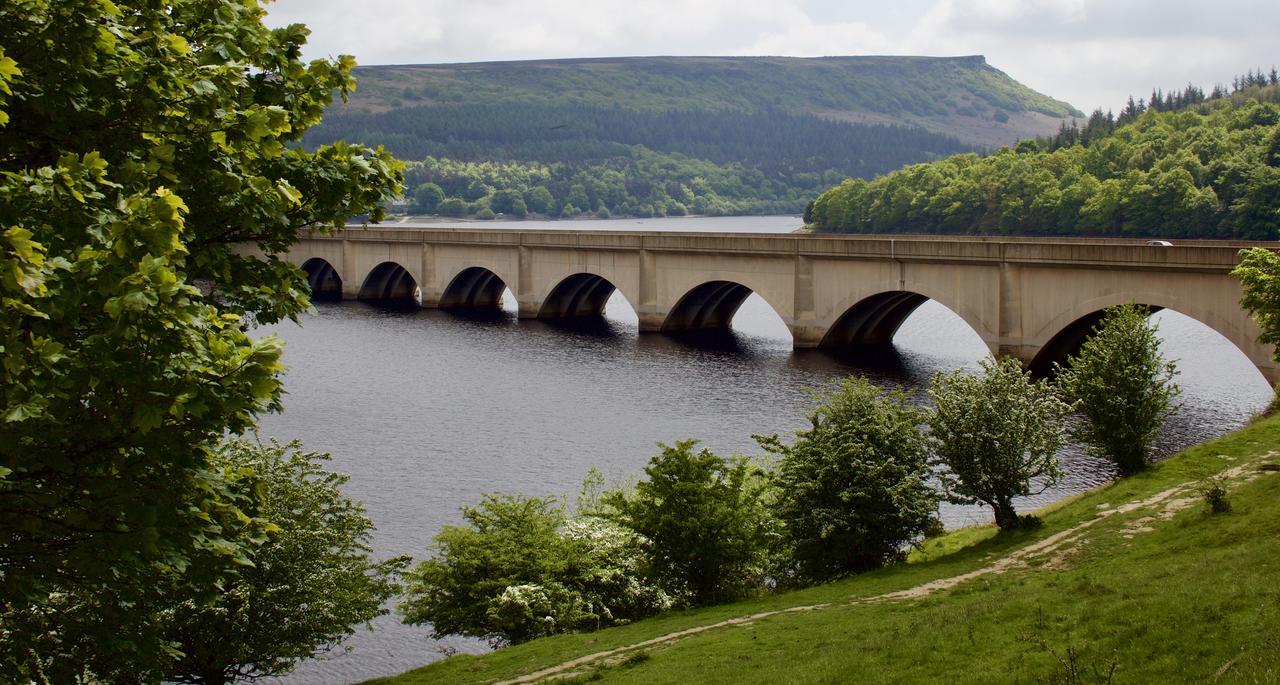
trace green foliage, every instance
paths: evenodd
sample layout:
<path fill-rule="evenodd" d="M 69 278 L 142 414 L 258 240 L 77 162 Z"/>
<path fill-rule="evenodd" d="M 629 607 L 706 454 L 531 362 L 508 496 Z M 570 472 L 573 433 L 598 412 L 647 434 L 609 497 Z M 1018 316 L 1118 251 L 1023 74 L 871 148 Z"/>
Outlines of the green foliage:
<path fill-rule="evenodd" d="M 246 325 L 294 316 L 310 306 L 304 273 L 276 257 L 250 257 L 241 245 L 271 256 L 287 250 L 302 229 L 327 230 L 358 214 L 380 217 L 380 204 L 399 194 L 400 167 L 387 153 L 339 143 L 305 152 L 290 146 L 316 123 L 333 93 L 347 94 L 353 85 L 351 57 L 305 63 L 298 58 L 307 30 L 297 25 L 268 30 L 259 3 L 228 0 L 183 0 L 123 9 L 101 0 L 29 0 L 0 4 L 0 228 L 0 588 L 0 681 L 70 680 L 72 671 L 97 677 L 149 672 L 172 655 L 150 610 L 173 582 L 208 588 L 218 581 L 189 568 L 192 559 L 206 555 L 245 562 L 247 551 L 237 544 L 245 499 L 209 463 L 222 436 L 246 431 L 260 413 L 279 407 L 280 340 L 268 336 L 255 341 L 245 334 Z"/>
<path fill-rule="evenodd" d="M 387 612 L 382 605 L 400 591 L 395 578 L 408 563 L 407 556 L 376 563 L 370 559 L 373 525 L 361 506 L 343 495 L 340 488 L 349 479 L 321 467 L 328 455 L 303 452 L 299 443 L 263 445 L 234 439 L 218 449 L 209 466 L 230 474 L 244 474 L 232 481 L 255 517 L 264 523 L 261 529 L 245 528 L 237 541 L 253 566 L 240 566 L 229 572 L 214 593 L 178 584 L 166 598 L 158 620 L 166 626 L 166 636 L 181 654 L 165 674 L 164 681 L 211 684 L 288 673 L 297 661 L 330 650 L 361 624 Z M 193 561 L 196 572 L 206 564 L 211 575 L 227 563 L 216 556 L 204 555 Z"/>
<path fill-rule="evenodd" d="M 513 212 L 518 202 L 521 206 L 525 206 L 522 194 L 518 190 L 507 188 L 495 192 L 491 198 L 490 203 L 490 208 L 495 212 L 504 214 Z"/>
<path fill-rule="evenodd" d="M 1076 144 L 1045 151 L 1032 142 L 985 157 L 962 155 L 911 166 L 868 182 L 847 181 L 818 197 L 809 215 L 812 225 L 823 231 L 866 233 L 904 232 L 980 234 L 1088 235 L 1280 239 L 1280 172 L 1268 162 L 1268 147 L 1280 132 L 1277 104 L 1222 98 L 1182 111 L 1147 111 L 1110 130 L 1098 130 Z"/>
<path fill-rule="evenodd" d="M 777 435 L 755 437 L 765 450 L 779 456 L 772 478 L 777 491 L 776 514 L 781 523 L 787 570 L 803 581 L 825 581 L 904 559 L 906 548 L 936 523 L 937 495 L 927 482 L 931 474 L 926 440 L 919 429 L 925 414 L 912 406 L 901 392 L 885 393 L 865 379 L 850 377 L 835 391 L 821 398 L 822 404 L 809 415 L 810 428 L 798 432 L 793 445 L 782 444 Z"/>
<path fill-rule="evenodd" d="M 591 513 L 570 519 L 554 500 L 490 495 L 477 506 L 463 509 L 466 526 L 446 526 L 435 538 L 438 555 L 421 563 L 409 574 L 407 597 L 399 608 L 408 623 L 430 623 L 437 637 L 456 634 L 483 638 L 496 645 L 521 642 L 545 635 L 589 629 L 626 622 L 665 609 L 672 603 L 662 591 L 641 581 L 642 565 L 639 542 L 632 533 Z"/>
<path fill-rule="evenodd" d="M 408 623 L 431 623 L 436 636 L 458 634 L 485 638 L 495 643 L 523 641 L 543 632 L 535 630 L 513 634 L 492 623 L 488 614 L 490 606 L 511 586 L 538 585 L 559 585 L 554 581 L 562 575 L 571 551 L 559 531 L 565 519 L 562 509 L 553 500 L 489 495 L 477 506 L 462 509 L 467 526 L 446 526 L 435 538 L 438 555 L 419 564 L 408 576 L 407 598 L 400 608 Z M 565 616 L 553 616 L 561 625 Z"/>
<path fill-rule="evenodd" d="M 1280 345 L 1280 255 L 1263 248 L 1250 248 L 1241 251 L 1239 263 L 1232 273 L 1241 281 L 1244 291 L 1241 303 L 1251 314 L 1259 326 L 1262 332 L 1259 340 L 1267 344 Z"/>
<path fill-rule="evenodd" d="M 442 216 L 455 217 L 461 217 L 466 215 L 468 211 L 467 203 L 459 198 L 448 198 L 440 203 L 436 212 Z"/>
<path fill-rule="evenodd" d="M 430 214 L 435 212 L 445 197 L 443 190 L 439 185 L 429 182 L 425 182 L 415 187 L 412 197 L 413 201 L 413 210 L 416 212 L 426 213 Z"/>
<path fill-rule="evenodd" d="M 1175 363 L 1165 360 L 1160 352 L 1156 328 L 1150 321 L 1148 308 L 1138 305 L 1124 305 L 1109 308 L 1076 355 L 1070 358 L 1066 367 L 1055 366 L 1056 382 L 1064 396 L 1074 403 L 1084 420 L 1073 425 L 1073 434 L 1097 454 L 1114 462 L 1122 474 L 1130 475 L 1146 467 L 1151 447 L 1164 422 L 1178 407 L 1175 401 L 1181 390 L 1173 380 L 1177 372 Z"/>
<path fill-rule="evenodd" d="M 431 183 L 440 186 L 447 197 L 465 199 L 469 188 L 486 187 L 493 190 L 487 197 L 491 210 L 518 216 L 515 192 L 523 198 L 525 211 L 546 216 L 559 216 L 557 208 L 569 204 L 583 211 L 609 210 L 611 215 L 653 215 L 661 206 L 661 213 L 673 215 L 695 214 L 716 215 L 799 212 L 809 197 L 843 177 L 837 172 L 794 174 L 784 171 L 767 172 L 743 163 L 717 164 L 672 153 L 659 153 L 635 145 L 621 150 L 621 156 L 589 163 L 494 162 L 490 161 L 468 162 L 430 157 L 409 164 L 406 173 L 410 183 Z M 437 208 L 435 213 L 444 215 L 445 210 Z"/>
<path fill-rule="evenodd" d="M 1033 381 L 1015 358 L 1005 357 L 998 360 L 982 360 L 980 376 L 961 371 L 949 375 L 935 374 L 928 393 L 936 404 L 927 421 L 937 463 L 944 468 L 938 475 L 948 499 L 956 503 L 980 503 L 992 507 L 997 525 L 1002 529 L 1016 528 L 1029 521 L 1019 518 L 1012 503 L 1013 497 L 1037 494 L 1055 483 L 1062 476 L 1055 454 L 1066 443 L 1063 422 L 1070 409 L 1045 381 Z"/>
<path fill-rule="evenodd" d="M 547 188 L 539 185 L 528 189 L 524 193 L 525 202 L 529 211 L 540 214 L 544 214 L 548 213 L 555 203 L 555 199 Z"/>
<path fill-rule="evenodd" d="M 1197 488 L 1207 506 L 1210 513 L 1219 514 L 1231 511 L 1231 504 L 1228 498 L 1227 484 L 1225 479 L 1221 477 L 1210 477 L 1203 480 Z"/>
<path fill-rule="evenodd" d="M 615 512 L 611 518 L 640 536 L 653 577 L 666 592 L 695 604 L 711 604 L 739 596 L 762 585 L 767 566 L 767 552 L 774 527 L 767 507 L 766 482 L 758 468 L 745 458 L 725 459 L 705 449 L 695 451 L 696 441 L 684 440 L 672 446 L 660 445 L 663 450 L 644 467 L 647 480 L 640 481 L 631 494 L 613 493 L 605 501 Z"/>

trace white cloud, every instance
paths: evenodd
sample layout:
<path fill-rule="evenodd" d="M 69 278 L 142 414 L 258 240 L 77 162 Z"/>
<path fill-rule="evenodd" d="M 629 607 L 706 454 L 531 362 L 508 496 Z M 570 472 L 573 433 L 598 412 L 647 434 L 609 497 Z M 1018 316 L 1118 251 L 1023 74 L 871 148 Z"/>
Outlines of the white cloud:
<path fill-rule="evenodd" d="M 986 55 L 989 63 L 1039 91 L 1067 100 L 1086 111 L 1096 107 L 1118 107 L 1128 94 L 1142 95 L 1153 87 L 1176 88 L 1190 81 L 1207 86 L 1250 68 L 1280 62 L 1273 31 L 1280 22 L 1280 3 L 1245 0 L 1216 0 L 1212 4 L 1190 0 L 897 0 L 893 2 L 836 0 L 360 0 L 278 0 L 268 6 L 273 24 L 303 22 L 314 30 L 308 55 L 355 54 L 362 64 L 420 63 L 591 56 L 749 54 L 810 56 L 848 54 Z"/>
<path fill-rule="evenodd" d="M 1234 0 L 1222 0 L 1216 4 L 1151 0 L 1066 0 L 1018 2 L 1014 0 L 937 0 L 920 19 L 906 43 L 908 51 L 936 51 L 943 54 L 985 53 L 990 63 L 1038 90 L 1066 100 L 1087 111 L 1095 107 L 1118 108 L 1129 93 L 1140 97 L 1155 88 L 1180 88 L 1190 82 L 1209 87 L 1255 65 L 1271 65 L 1278 57 L 1270 27 L 1280 20 L 1280 3 L 1261 7 Z"/>

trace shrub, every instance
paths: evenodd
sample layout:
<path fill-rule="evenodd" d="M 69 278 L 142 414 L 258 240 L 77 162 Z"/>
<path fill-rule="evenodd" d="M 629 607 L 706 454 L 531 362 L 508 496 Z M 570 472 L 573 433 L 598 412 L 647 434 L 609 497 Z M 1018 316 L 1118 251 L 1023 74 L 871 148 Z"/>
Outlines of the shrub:
<path fill-rule="evenodd" d="M 765 501 L 766 485 L 757 467 L 744 458 L 725 459 L 705 449 L 694 452 L 696 441 L 684 440 L 672 446 L 660 445 L 662 451 L 644 468 L 647 479 L 637 484 L 632 494 L 610 493 L 606 499 L 616 521 L 639 536 L 646 554 L 649 574 L 668 594 L 701 606 L 737 597 L 763 584 L 771 525 Z"/>
<path fill-rule="evenodd" d="M 580 594 L 568 589 L 557 583 L 550 582 L 543 585 L 529 584 L 508 586 L 497 596 L 490 600 L 485 614 L 489 627 L 493 632 L 502 634 L 505 641 L 515 643 L 527 641 L 534 638 L 559 632 L 568 632 L 598 624 L 597 617 L 590 612 L 590 607 Z"/>
<path fill-rule="evenodd" d="M 521 198 L 517 198 L 513 200 L 509 214 L 517 218 L 524 219 L 528 214 L 528 210 L 525 201 Z"/>
<path fill-rule="evenodd" d="M 878 567 L 902 558 L 905 547 L 935 526 L 938 497 L 927 481 L 930 475 L 926 440 L 918 428 L 925 414 L 909 404 L 904 393 L 882 391 L 865 379 L 850 377 L 809 415 L 810 429 L 798 432 L 793 445 L 783 444 L 777 436 L 754 436 L 765 450 L 780 457 L 773 478 L 777 493 L 776 513 L 780 521 L 787 574 L 804 581 L 822 581 Z"/>
<path fill-rule="evenodd" d="M 1011 499 L 1041 492 L 1062 476 L 1055 454 L 1066 441 L 1062 423 L 1070 409 L 1044 381 L 1033 381 L 1017 360 L 1007 357 L 996 360 L 982 360 L 980 376 L 960 371 L 949 375 L 935 374 L 928 392 L 936 406 L 927 419 L 936 461 L 943 468 L 938 474 L 949 501 L 962 504 L 982 503 L 993 508 L 996 524 L 1002 529 L 1014 528 L 1033 522 L 1017 515 Z"/>
<path fill-rule="evenodd" d="M 477 506 L 462 509 L 466 526 L 448 526 L 436 536 L 437 556 L 422 562 L 409 574 L 406 598 L 399 607 L 407 623 L 430 623 L 437 638 L 452 634 L 483 638 L 495 645 L 523 642 L 541 636 L 624 623 L 668 608 L 672 603 L 664 593 L 642 581 L 644 562 L 639 540 L 629 531 L 591 514 L 568 520 L 563 508 L 552 499 L 489 495 Z"/>
<path fill-rule="evenodd" d="M 434 537 L 438 555 L 422 562 L 408 574 L 407 598 L 399 607 L 408 623 L 431 623 L 436 637 L 455 634 L 484 638 L 495 644 L 520 641 L 532 637 L 525 634 L 509 634 L 493 623 L 489 615 L 490 606 L 511 586 L 532 585 L 546 586 L 563 572 L 564 562 L 570 551 L 557 531 L 564 519 L 563 510 L 553 500 L 500 495 L 486 495 L 479 505 L 462 509 L 466 526 L 446 526 Z"/>
<path fill-rule="evenodd" d="M 1226 480 L 1221 477 L 1210 477 L 1205 479 L 1199 484 L 1198 489 L 1210 512 L 1214 514 L 1226 513 L 1231 510 L 1231 505 L 1227 497 Z"/>
<path fill-rule="evenodd" d="M 429 214 L 435 212 L 441 203 L 445 198 L 442 188 L 436 183 L 428 182 L 420 185 L 415 188 L 412 195 L 413 205 L 414 211 Z"/>
<path fill-rule="evenodd" d="M 1055 365 L 1057 384 L 1065 398 L 1074 403 L 1084 419 L 1073 426 L 1073 434 L 1096 454 L 1114 461 L 1122 474 L 1133 474 L 1146 466 L 1151 446 L 1165 421 L 1179 406 L 1174 402 L 1181 390 L 1172 380 L 1177 373 L 1175 364 L 1164 359 L 1160 352 L 1155 326 L 1150 323 L 1148 308 L 1133 304 L 1109 308 L 1089 338 L 1065 368 Z"/>
<path fill-rule="evenodd" d="M 466 202 L 458 198 L 448 198 L 439 203 L 437 208 L 437 212 L 440 216 L 455 217 L 460 217 L 465 216 L 468 210 Z"/>
<path fill-rule="evenodd" d="M 642 539 L 627 528 L 600 516 L 582 515 L 571 520 L 563 527 L 563 533 L 580 556 L 570 563 L 566 577 L 587 601 L 599 625 L 622 624 L 661 612 L 673 606 L 673 597 L 654 584 L 646 581 L 647 560 Z"/>

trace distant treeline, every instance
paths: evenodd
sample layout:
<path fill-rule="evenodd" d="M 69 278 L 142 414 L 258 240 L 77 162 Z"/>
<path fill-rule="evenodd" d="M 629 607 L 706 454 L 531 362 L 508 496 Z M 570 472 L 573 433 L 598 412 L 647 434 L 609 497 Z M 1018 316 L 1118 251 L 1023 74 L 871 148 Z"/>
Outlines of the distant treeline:
<path fill-rule="evenodd" d="M 782 214 L 799 214 L 810 199 L 845 176 L 835 171 L 819 172 L 772 173 L 740 164 L 718 164 L 673 153 L 659 153 L 639 146 L 622 148 L 625 154 L 600 162 L 563 163 L 467 161 L 432 158 L 410 163 L 406 171 L 406 185 L 410 190 L 411 212 L 489 218 L 499 214 L 521 218 L 529 214 L 570 218 L 587 212 L 602 217 L 617 215 L 632 216 Z"/>
<path fill-rule="evenodd" d="M 1233 93 L 1221 88 L 1209 98 L 1193 86 L 1178 94 L 1154 94 L 1150 102 L 1130 102 L 1119 116 L 1097 112 L 1083 125 L 1066 127 L 1051 140 L 1024 140 L 1015 147 L 984 157 L 968 154 L 912 166 L 872 180 L 848 180 L 823 194 L 806 209 L 806 221 L 822 231 L 868 233 L 913 232 L 953 234 L 1018 234 L 1280 239 L 1280 106 L 1280 85 L 1272 83 L 1273 75 L 1252 74 L 1236 81 Z"/>
<path fill-rule="evenodd" d="M 339 139 L 384 145 L 402 159 L 444 158 L 471 161 L 598 162 L 630 155 L 630 146 L 641 145 L 652 150 L 676 153 L 721 164 L 735 162 L 757 167 L 767 173 L 821 172 L 833 169 L 847 176 L 870 177 L 911 163 L 973 149 L 952 138 L 914 127 L 845 123 L 774 109 L 753 112 L 720 110 L 640 111 L 572 105 L 542 105 L 500 102 L 482 105 L 454 105 L 403 108 L 377 114 L 335 113 L 306 135 L 306 143 L 317 144 Z"/>
<path fill-rule="evenodd" d="M 1280 102 L 1280 74 L 1274 66 L 1267 74 L 1260 69 L 1234 78 L 1230 91 L 1224 84 L 1217 84 L 1207 97 L 1203 88 L 1190 84 L 1182 91 L 1163 92 L 1157 88 L 1153 90 L 1149 99 L 1135 99 L 1131 95 L 1118 115 L 1110 111 L 1104 113 L 1102 109 L 1097 109 L 1087 118 L 1082 127 L 1074 118 L 1069 124 L 1064 121 L 1057 135 L 1039 140 L 1047 149 L 1052 150 L 1077 144 L 1087 145 L 1094 139 L 1108 135 L 1117 127 L 1134 121 L 1146 111 L 1177 111 L 1197 106 L 1211 100 L 1227 100 L 1239 105 L 1251 100 L 1262 102 Z"/>

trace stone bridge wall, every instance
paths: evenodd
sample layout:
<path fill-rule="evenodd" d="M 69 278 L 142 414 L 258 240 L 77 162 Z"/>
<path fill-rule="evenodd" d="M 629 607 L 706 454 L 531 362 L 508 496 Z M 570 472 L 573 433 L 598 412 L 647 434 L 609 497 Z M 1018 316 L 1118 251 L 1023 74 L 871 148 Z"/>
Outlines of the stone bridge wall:
<path fill-rule="evenodd" d="M 305 236 L 286 258 L 311 272 L 321 263 L 335 269 L 344 298 L 403 295 L 403 282 L 417 284 L 421 306 L 494 306 L 505 285 L 514 294 L 522 319 L 597 314 L 615 287 L 637 311 L 642 332 L 725 326 L 748 293 L 757 292 L 788 325 L 796 348 L 885 344 L 910 312 L 927 299 L 936 300 L 960 316 L 996 355 L 1010 353 L 1041 372 L 1079 344 L 1078 335 L 1107 306 L 1129 302 L 1176 310 L 1206 324 L 1237 345 L 1273 384 L 1280 376 L 1271 347 L 1257 343 L 1258 327 L 1240 306 L 1241 284 L 1230 274 L 1242 246 L 1276 244 L 1188 241 L 1172 246 L 1149 246 L 1141 241 L 1074 239 L 1018 239 L 934 237 L 467 229 L 349 229 L 332 236 Z"/>

